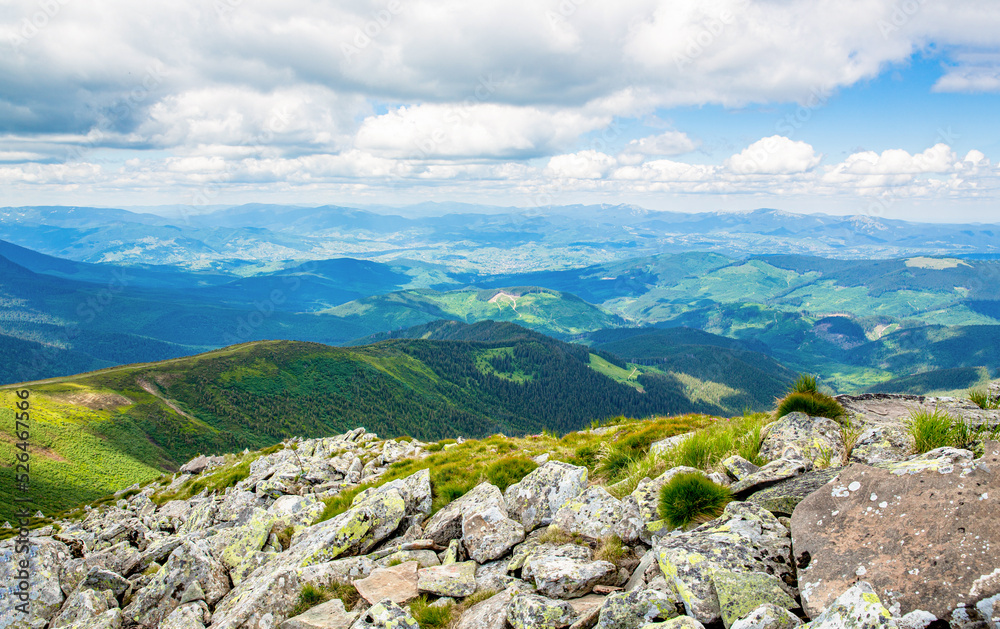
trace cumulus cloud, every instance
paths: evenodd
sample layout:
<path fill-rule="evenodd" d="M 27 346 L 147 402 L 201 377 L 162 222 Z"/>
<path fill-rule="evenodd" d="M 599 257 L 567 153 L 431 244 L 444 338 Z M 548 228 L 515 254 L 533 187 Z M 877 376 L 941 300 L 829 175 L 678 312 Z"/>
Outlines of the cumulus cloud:
<path fill-rule="evenodd" d="M 725 167 L 738 174 L 790 174 L 806 172 L 816 167 L 821 162 L 821 156 L 817 155 L 810 144 L 800 141 L 794 141 L 784 136 L 774 135 L 755 142 L 739 153 L 732 156 L 726 160 Z"/>
<path fill-rule="evenodd" d="M 625 152 L 645 155 L 668 156 L 679 155 L 692 152 L 698 147 L 698 143 L 693 140 L 684 133 L 677 131 L 668 131 L 661 134 L 633 140 L 626 146 Z"/>

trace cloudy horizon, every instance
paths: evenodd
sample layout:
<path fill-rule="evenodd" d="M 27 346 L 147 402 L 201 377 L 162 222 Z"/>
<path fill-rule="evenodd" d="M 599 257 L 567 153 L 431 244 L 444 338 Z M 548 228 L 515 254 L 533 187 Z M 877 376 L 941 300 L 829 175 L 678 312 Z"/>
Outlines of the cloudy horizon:
<path fill-rule="evenodd" d="M 526 207 L 570 203 L 630 203 L 658 210 L 746 210 L 761 207 L 918 220 L 995 222 L 1000 176 L 1000 12 L 991 1 L 879 0 L 630 0 L 612 4 L 595 0 L 483 1 L 472 7 L 439 0 L 307 1 L 275 4 L 240 0 L 137 5 L 116 0 L 12 0 L 0 8 L 0 181 L 7 205 L 213 206 L 249 202 L 360 205 L 450 201 Z"/>

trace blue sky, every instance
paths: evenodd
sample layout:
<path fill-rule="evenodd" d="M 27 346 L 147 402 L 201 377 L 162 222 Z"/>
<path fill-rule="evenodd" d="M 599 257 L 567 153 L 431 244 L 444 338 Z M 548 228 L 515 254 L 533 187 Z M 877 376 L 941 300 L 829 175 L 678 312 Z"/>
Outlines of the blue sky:
<path fill-rule="evenodd" d="M 733 210 L 772 207 L 801 212 L 872 213 L 907 219 L 994 221 L 1000 182 L 1000 11 L 988 0 L 620 0 L 483 0 L 473 5 L 434 0 L 290 0 L 279 5 L 258 0 L 178 1 L 169 4 L 16 0 L 0 6 L 0 185 L 7 204 L 170 205 L 202 206 L 253 201 L 346 204 L 469 201 L 528 206 L 550 203 L 629 202 L 656 209 Z"/>

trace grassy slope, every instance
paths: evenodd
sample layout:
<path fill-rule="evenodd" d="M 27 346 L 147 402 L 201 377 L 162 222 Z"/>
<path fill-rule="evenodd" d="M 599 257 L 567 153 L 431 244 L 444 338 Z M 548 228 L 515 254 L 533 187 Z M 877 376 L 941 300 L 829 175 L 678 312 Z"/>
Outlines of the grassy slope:
<path fill-rule="evenodd" d="M 164 362 L 112 368 L 92 373 L 22 385 L 32 392 L 33 490 L 44 510 L 62 508 L 150 478 L 200 453 L 212 454 L 265 447 L 291 435 L 311 437 L 340 433 L 361 424 L 382 435 L 410 434 L 423 439 L 457 435 L 481 436 L 497 432 L 509 434 L 577 429 L 591 421 L 623 413 L 633 416 L 723 409 L 710 398 L 685 395 L 685 383 L 647 368 L 638 383 L 647 393 L 589 368 L 593 361 L 615 367 L 580 346 L 570 346 L 509 324 L 483 324 L 461 327 L 468 338 L 493 338 L 493 342 L 404 340 L 348 349 L 296 342 L 258 342 Z M 13 423 L 13 387 L 0 388 L 0 414 L 6 427 Z M 5 466 L 0 477 L 0 503 L 11 505 L 12 476 Z M 14 444 L 0 440 L 0 461 L 13 461 Z"/>

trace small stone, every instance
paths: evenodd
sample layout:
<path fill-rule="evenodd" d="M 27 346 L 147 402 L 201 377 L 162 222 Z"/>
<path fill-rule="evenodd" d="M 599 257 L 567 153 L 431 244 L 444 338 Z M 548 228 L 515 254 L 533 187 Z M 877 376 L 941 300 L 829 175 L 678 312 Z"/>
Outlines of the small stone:
<path fill-rule="evenodd" d="M 463 598 L 474 593 L 476 589 L 475 573 L 477 564 L 472 561 L 451 564 L 422 569 L 418 571 L 417 589 L 422 592 L 455 598 Z"/>
<path fill-rule="evenodd" d="M 795 629 L 803 623 L 799 618 L 786 609 L 770 603 L 765 603 L 731 625 L 730 629 Z"/>

